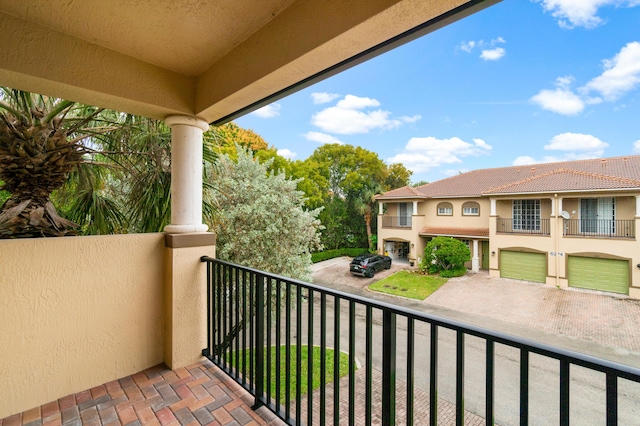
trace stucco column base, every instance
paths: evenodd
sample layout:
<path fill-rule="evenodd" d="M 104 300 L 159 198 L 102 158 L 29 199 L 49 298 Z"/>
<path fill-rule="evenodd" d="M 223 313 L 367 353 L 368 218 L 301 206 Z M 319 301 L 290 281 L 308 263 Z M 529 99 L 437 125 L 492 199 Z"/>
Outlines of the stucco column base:
<path fill-rule="evenodd" d="M 472 266 L 471 270 L 474 274 L 475 273 L 479 272 L 479 258 L 477 257 L 473 257 L 471 261 L 472 262 Z"/>
<path fill-rule="evenodd" d="M 165 324 L 164 355 L 165 363 L 172 369 L 183 367 L 194 363 L 202 359 L 201 353 L 206 344 L 206 265 L 199 260 L 201 256 L 215 257 L 215 234 L 209 233 L 193 233 L 189 234 L 166 234 L 165 239 Z"/>

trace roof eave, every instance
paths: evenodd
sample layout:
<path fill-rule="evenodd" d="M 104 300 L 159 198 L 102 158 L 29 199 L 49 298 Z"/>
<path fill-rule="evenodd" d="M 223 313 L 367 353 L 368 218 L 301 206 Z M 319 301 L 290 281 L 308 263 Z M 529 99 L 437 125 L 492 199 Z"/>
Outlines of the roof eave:
<path fill-rule="evenodd" d="M 483 193 L 481 196 L 483 197 L 498 196 L 515 196 L 534 195 L 555 194 L 578 193 L 606 192 L 619 192 L 640 191 L 640 187 L 631 187 L 627 188 L 599 189 L 584 189 L 562 190 L 534 191 L 536 192 L 523 192 L 501 193 Z"/>

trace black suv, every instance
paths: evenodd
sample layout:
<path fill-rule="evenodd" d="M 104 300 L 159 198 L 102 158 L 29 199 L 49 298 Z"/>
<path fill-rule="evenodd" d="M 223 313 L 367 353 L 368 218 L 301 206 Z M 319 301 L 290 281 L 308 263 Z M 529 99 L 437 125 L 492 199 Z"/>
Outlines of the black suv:
<path fill-rule="evenodd" d="M 391 267 L 392 259 L 388 256 L 383 256 L 375 254 L 364 254 L 354 258 L 350 264 L 350 270 L 351 274 L 358 275 L 365 277 L 372 278 L 377 270 L 390 269 Z"/>

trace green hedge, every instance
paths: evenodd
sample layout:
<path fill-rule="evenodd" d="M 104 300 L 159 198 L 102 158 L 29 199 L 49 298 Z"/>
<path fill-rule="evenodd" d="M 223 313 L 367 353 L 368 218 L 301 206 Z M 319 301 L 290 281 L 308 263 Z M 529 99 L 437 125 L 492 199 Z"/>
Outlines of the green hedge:
<path fill-rule="evenodd" d="M 462 268 L 457 268 L 446 270 L 441 270 L 440 272 L 440 276 L 444 278 L 450 278 L 462 276 L 466 274 L 468 270 L 464 267 L 460 267 Z"/>
<path fill-rule="evenodd" d="M 344 256 L 348 256 L 353 257 L 366 253 L 368 253 L 368 249 L 364 248 L 346 248 L 342 249 L 327 250 L 320 252 L 312 253 L 312 262 L 315 263 L 326 260 L 338 257 Z"/>

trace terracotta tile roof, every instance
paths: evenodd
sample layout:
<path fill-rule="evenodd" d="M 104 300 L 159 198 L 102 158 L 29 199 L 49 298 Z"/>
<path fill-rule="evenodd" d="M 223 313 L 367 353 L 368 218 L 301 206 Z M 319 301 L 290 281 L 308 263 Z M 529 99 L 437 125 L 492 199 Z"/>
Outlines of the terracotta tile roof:
<path fill-rule="evenodd" d="M 630 188 L 640 188 L 640 180 L 609 176 L 593 173 L 584 172 L 573 170 L 559 169 L 532 177 L 483 192 L 483 194 L 516 193 L 529 193 L 555 191 L 586 190 L 619 189 Z"/>
<path fill-rule="evenodd" d="M 419 231 L 419 235 L 438 236 L 458 236 L 481 237 L 489 237 L 489 228 L 468 228 L 446 227 L 425 227 Z"/>
<path fill-rule="evenodd" d="M 611 189 L 640 188 L 640 155 L 632 156 L 572 161 L 476 170 L 437 181 L 415 188 L 406 187 L 387 192 L 378 198 L 397 198 L 401 193 L 405 197 L 410 197 L 409 189 L 413 190 L 420 194 L 419 198 L 460 197 L 479 197 L 484 193 L 499 193 L 509 186 L 514 185 L 508 192 L 515 192 L 582 191 L 597 189 Z M 532 179 L 543 175 L 545 179 Z"/>

